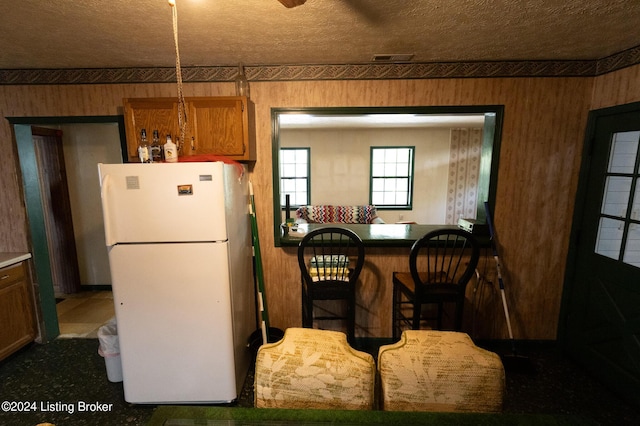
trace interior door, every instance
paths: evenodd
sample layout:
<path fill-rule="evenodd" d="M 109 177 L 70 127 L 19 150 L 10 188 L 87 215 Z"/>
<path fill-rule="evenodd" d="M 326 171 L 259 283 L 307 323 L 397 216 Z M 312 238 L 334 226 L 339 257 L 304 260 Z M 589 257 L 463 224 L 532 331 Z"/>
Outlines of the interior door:
<path fill-rule="evenodd" d="M 640 151 L 640 103 L 594 111 L 590 115 L 575 213 L 565 286 L 564 314 L 565 329 L 560 331 L 568 353 L 613 390 L 633 404 L 640 405 Z"/>
<path fill-rule="evenodd" d="M 64 294 L 74 293 L 80 291 L 80 278 L 71 212 L 71 208 L 62 143 L 62 134 L 60 130 L 32 127 L 32 134 L 39 175 L 47 240 L 53 283 Z"/>

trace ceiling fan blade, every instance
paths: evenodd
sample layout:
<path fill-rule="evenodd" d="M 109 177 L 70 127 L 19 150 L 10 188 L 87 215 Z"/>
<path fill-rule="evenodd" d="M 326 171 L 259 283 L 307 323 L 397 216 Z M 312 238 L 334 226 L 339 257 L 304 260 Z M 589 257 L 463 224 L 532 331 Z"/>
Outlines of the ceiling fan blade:
<path fill-rule="evenodd" d="M 307 1 L 305 0 L 277 0 L 286 7 L 289 8 L 291 8 L 302 5 L 303 4 Z"/>

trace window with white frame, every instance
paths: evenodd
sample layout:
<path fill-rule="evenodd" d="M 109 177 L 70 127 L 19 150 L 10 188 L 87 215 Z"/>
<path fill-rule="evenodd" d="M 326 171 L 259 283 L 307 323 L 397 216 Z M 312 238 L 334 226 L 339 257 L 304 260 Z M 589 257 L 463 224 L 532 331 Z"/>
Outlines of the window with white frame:
<path fill-rule="evenodd" d="M 310 148 L 281 148 L 280 151 L 280 202 L 283 209 L 286 205 L 286 196 L 289 195 L 291 208 L 309 204 L 310 192 Z"/>
<path fill-rule="evenodd" d="M 411 146 L 403 147 L 371 147 L 371 166 L 370 203 L 379 208 L 398 209 L 410 209 L 412 205 L 413 171 L 415 147 Z"/>

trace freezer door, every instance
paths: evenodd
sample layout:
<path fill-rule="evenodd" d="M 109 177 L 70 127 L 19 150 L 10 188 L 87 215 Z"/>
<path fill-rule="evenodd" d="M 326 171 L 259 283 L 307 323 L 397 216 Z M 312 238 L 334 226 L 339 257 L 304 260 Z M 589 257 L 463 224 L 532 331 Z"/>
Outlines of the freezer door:
<path fill-rule="evenodd" d="M 188 243 L 184 244 L 131 244 L 112 247 L 109 254 L 113 278 L 112 284 L 123 373 L 125 401 L 132 403 L 203 403 L 228 402 L 238 397 L 235 371 L 227 243 Z"/>
<path fill-rule="evenodd" d="M 209 162 L 207 163 L 187 163 L 121 164 L 99 164 L 99 170 L 106 240 L 107 246 L 122 243 L 213 241 L 223 241 L 227 239 L 227 230 L 225 220 L 225 189 L 223 173 L 223 162 Z"/>

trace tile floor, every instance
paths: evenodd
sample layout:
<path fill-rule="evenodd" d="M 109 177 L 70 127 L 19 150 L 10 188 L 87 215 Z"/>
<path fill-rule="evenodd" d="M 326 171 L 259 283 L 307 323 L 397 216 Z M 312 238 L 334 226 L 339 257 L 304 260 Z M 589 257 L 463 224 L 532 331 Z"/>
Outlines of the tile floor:
<path fill-rule="evenodd" d="M 98 329 L 105 323 L 115 316 L 112 293 L 109 291 L 86 291 L 80 293 L 65 295 L 59 295 L 63 300 L 56 304 L 60 331 L 60 338 L 96 338 Z"/>

